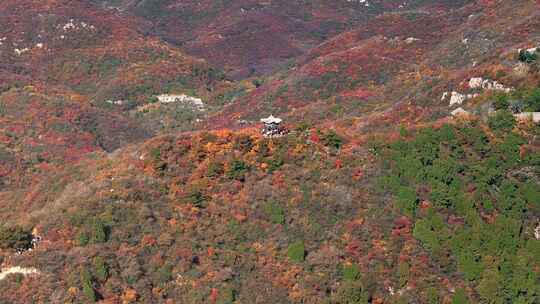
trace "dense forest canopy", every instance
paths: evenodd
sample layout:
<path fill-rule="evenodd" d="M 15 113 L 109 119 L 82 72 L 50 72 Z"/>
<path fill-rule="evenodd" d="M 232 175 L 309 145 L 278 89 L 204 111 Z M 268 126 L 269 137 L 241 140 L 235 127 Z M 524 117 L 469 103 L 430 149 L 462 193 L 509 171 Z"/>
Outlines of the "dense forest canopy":
<path fill-rule="evenodd" d="M 540 10 L 537 1 L 464 0 L 460 1 L 433 0 L 283 1 L 231 0 L 176 1 L 132 0 L 54 1 L 0 0 L 0 272 L 0 303 L 187 303 L 192 304 L 289 303 L 353 304 L 364 303 L 520 303 L 537 304 L 540 300 Z"/>

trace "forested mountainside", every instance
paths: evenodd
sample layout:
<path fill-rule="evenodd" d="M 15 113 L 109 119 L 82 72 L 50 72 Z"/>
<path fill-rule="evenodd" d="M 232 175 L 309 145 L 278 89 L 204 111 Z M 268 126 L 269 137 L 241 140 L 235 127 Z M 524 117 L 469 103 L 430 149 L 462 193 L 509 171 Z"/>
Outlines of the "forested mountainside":
<path fill-rule="evenodd" d="M 428 11 L 437 11 L 457 7 L 471 1 L 464 0 L 454 1 L 434 1 L 360 0 L 350 1 L 346 0 L 332 1 L 319 0 L 313 1 L 289 1 L 279 0 L 269 1 L 239 0 L 217 1 L 210 0 L 198 1 L 148 0 L 128 1 L 93 0 L 106 8 L 134 14 L 144 19 L 147 33 L 161 37 L 167 41 L 181 46 L 191 54 L 207 59 L 212 63 L 227 70 L 231 76 L 237 78 L 268 73 L 275 70 L 277 65 L 304 53 L 327 39 L 355 26 L 367 24 L 372 17 L 391 11 L 404 11 L 419 8 Z"/>
<path fill-rule="evenodd" d="M 0 303 L 422 303 L 540 303 L 540 3 L 531 0 L 427 1 L 360 0 L 356 1 L 175 1 L 171 0 L 111 1 L 21 1 L 1 1 L 0 7 Z"/>

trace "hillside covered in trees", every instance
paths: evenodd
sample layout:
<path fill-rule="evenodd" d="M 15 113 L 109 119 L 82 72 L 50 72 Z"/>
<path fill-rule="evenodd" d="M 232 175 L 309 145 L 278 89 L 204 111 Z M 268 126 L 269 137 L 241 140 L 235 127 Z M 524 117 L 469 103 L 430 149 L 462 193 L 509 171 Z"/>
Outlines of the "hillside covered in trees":
<path fill-rule="evenodd" d="M 309 1 L 58 1 L 10 0 L 0 2 L 0 145 L 0 303 L 185 303 L 192 304 L 311 303 L 331 304 L 386 303 L 540 303 L 540 6 L 536 0 L 508 1 Z M 273 114 L 280 132 L 270 133 L 259 120 Z"/>

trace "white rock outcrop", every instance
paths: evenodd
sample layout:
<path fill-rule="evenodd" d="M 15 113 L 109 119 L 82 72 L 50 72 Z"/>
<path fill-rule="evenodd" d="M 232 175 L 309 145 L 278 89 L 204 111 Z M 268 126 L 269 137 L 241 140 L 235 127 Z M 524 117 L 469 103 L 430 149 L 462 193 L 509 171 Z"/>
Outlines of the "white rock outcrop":
<path fill-rule="evenodd" d="M 535 229 L 535 238 L 538 240 L 540 240 L 540 222 L 537 227 Z"/>
<path fill-rule="evenodd" d="M 476 78 L 471 78 L 469 82 L 469 87 L 472 88 L 482 88 L 483 78 L 478 77 Z"/>
<path fill-rule="evenodd" d="M 450 92 L 444 92 L 441 98 L 441 101 L 443 101 L 448 97 L 449 93 Z"/>
<path fill-rule="evenodd" d="M 446 100 L 450 95 L 449 106 L 459 105 L 463 103 L 465 101 L 476 97 L 480 95 L 478 94 L 462 94 L 458 92 L 454 91 L 450 92 L 452 93 L 446 92 L 444 92 L 442 97 L 441 99 L 442 101 Z"/>
<path fill-rule="evenodd" d="M 365 7 L 369 7 L 370 5 L 369 1 L 367 0 L 346 0 L 347 2 L 352 3 L 359 3 L 364 5 Z"/>
<path fill-rule="evenodd" d="M 470 114 L 469 112 L 460 107 L 456 109 L 451 112 L 451 115 L 455 117 L 461 116 L 465 116 Z"/>
<path fill-rule="evenodd" d="M 498 82 L 493 80 L 487 79 L 485 79 L 481 77 L 474 77 L 469 80 L 469 87 L 472 89 L 482 89 L 496 91 L 500 91 L 508 93 L 514 90 L 513 88 L 506 87 Z"/>
<path fill-rule="evenodd" d="M 540 123 L 540 112 L 521 112 L 523 113 L 514 114 L 514 117 L 518 120 L 531 120 L 536 123 Z"/>
<path fill-rule="evenodd" d="M 190 104 L 196 108 L 201 111 L 205 111 L 205 106 L 202 100 L 202 99 L 190 96 L 183 94 L 178 95 L 170 94 L 162 94 L 157 96 L 158 101 L 161 103 L 169 103 L 178 102 Z"/>
<path fill-rule="evenodd" d="M 28 48 L 23 48 L 21 49 L 15 48 L 14 51 L 15 54 L 19 56 L 30 51 L 30 49 Z"/>
<path fill-rule="evenodd" d="M 527 49 L 518 49 L 518 53 L 522 53 L 520 52 L 524 51 L 528 53 L 531 53 L 532 54 L 538 51 L 540 51 L 540 46 L 536 47 L 535 47 Z"/>
<path fill-rule="evenodd" d="M 106 100 L 105 102 L 110 104 L 117 105 L 124 105 L 122 104 L 127 103 L 123 100 Z"/>
<path fill-rule="evenodd" d="M 83 29 L 97 30 L 95 29 L 97 28 L 93 25 L 86 23 L 86 22 L 73 19 L 70 19 L 68 22 L 61 26 L 62 30 L 66 32 L 74 30 Z"/>
<path fill-rule="evenodd" d="M 406 38 L 405 41 L 407 44 L 411 44 L 415 42 L 420 41 L 420 39 L 418 38 L 412 37 L 408 37 L 410 38 Z"/>
<path fill-rule="evenodd" d="M 35 268 L 28 268 L 16 266 L 15 267 L 11 267 L 3 268 L 0 273 L 0 281 L 4 279 L 9 275 L 14 274 L 21 274 L 26 276 L 29 275 L 36 275 L 40 274 L 40 271 Z"/>

